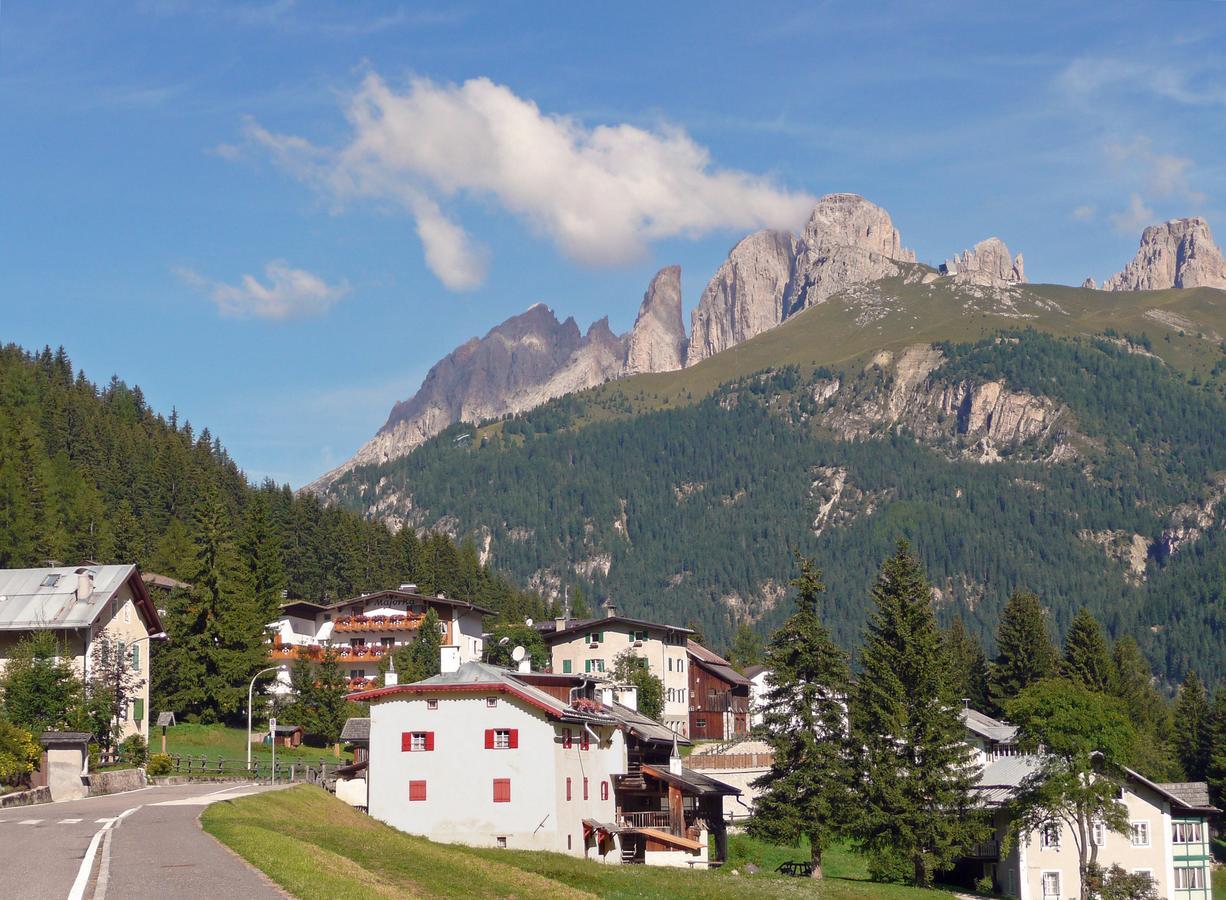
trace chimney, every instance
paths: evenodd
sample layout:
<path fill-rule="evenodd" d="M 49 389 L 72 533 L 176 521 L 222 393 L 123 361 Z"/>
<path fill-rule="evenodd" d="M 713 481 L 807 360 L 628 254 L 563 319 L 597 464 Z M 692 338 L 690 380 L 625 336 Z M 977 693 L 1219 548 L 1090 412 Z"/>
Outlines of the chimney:
<path fill-rule="evenodd" d="M 566 628 L 567 620 L 565 615 L 554 618 L 555 631 L 561 631 Z"/>
<path fill-rule="evenodd" d="M 604 706 L 612 706 L 616 699 L 615 690 L 611 685 L 601 685 L 598 689 L 600 701 Z"/>
<path fill-rule="evenodd" d="M 518 664 L 518 672 L 523 673 L 531 673 L 531 655 L 526 655 Z"/>
<path fill-rule="evenodd" d="M 394 657 L 393 659 L 389 653 L 389 666 L 387 671 L 384 675 L 384 686 L 387 687 L 396 686 L 398 683 L 398 675 L 395 671 L 394 664 Z"/>
<path fill-rule="evenodd" d="M 637 690 L 635 686 L 631 685 L 618 685 L 616 688 L 616 701 L 629 709 L 637 711 Z"/>
<path fill-rule="evenodd" d="M 418 587 L 415 583 L 403 583 L 399 585 L 399 591 L 407 593 L 417 593 Z"/>
<path fill-rule="evenodd" d="M 682 774 L 682 761 L 679 752 L 676 731 L 673 731 L 673 741 L 672 750 L 669 761 L 669 770 L 672 775 L 679 776 Z"/>
<path fill-rule="evenodd" d="M 617 615 L 616 606 L 614 601 L 610 596 L 605 603 L 606 617 L 613 617 Z"/>
<path fill-rule="evenodd" d="M 92 595 L 94 587 L 94 573 L 90 570 L 86 568 L 77 569 L 77 576 L 76 599 L 80 602 L 87 602 Z"/>
<path fill-rule="evenodd" d="M 440 645 L 440 674 L 447 674 L 457 672 L 460 666 L 460 647 L 457 645 Z"/>

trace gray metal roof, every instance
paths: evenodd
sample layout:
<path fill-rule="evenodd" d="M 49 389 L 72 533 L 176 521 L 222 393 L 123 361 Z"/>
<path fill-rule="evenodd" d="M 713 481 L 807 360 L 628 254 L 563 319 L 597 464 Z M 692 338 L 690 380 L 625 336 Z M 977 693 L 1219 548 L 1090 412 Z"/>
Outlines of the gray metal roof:
<path fill-rule="evenodd" d="M 1017 726 L 1002 722 L 976 710 L 965 707 L 960 713 L 965 727 L 982 737 L 998 742 L 1011 743 L 1015 741 L 1017 732 Z"/>
<path fill-rule="evenodd" d="M 106 607 L 106 603 L 137 572 L 134 565 L 91 565 L 62 567 L 0 570 L 0 630 L 67 629 L 88 627 Z M 86 601 L 78 601 L 76 593 L 78 581 L 77 573 L 81 568 L 94 573 L 93 590 Z"/>
<path fill-rule="evenodd" d="M 370 717 L 350 717 L 344 724 L 340 737 L 343 742 L 369 742 Z"/>
<path fill-rule="evenodd" d="M 167 727 L 176 726 L 177 724 L 174 712 L 162 712 L 158 714 L 156 725 L 159 727 Z"/>

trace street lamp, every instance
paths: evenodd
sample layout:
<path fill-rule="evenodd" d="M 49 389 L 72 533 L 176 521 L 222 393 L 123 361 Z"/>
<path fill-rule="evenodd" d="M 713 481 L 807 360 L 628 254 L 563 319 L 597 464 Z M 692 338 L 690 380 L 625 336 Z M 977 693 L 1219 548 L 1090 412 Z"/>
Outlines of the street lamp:
<path fill-rule="evenodd" d="M 250 772 L 252 764 L 252 751 L 251 747 L 252 731 L 252 721 L 253 691 L 255 682 L 263 675 L 269 672 L 278 671 L 287 671 L 286 665 L 279 665 L 264 669 L 256 673 L 253 677 L 249 686 L 248 699 L 248 714 L 247 747 L 246 757 L 247 769 Z"/>

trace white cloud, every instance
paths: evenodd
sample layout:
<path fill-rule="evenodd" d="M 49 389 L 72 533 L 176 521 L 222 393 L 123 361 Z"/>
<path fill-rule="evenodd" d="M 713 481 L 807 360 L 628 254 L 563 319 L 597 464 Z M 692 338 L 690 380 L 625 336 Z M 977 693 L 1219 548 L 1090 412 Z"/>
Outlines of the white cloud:
<path fill-rule="evenodd" d="M 1155 152 L 1149 138 L 1142 136 L 1135 138 L 1130 144 L 1108 143 L 1104 148 L 1108 158 L 1118 171 L 1144 183 L 1148 193 L 1155 197 L 1176 199 L 1196 205 L 1202 204 L 1206 198 L 1203 193 L 1191 189 L 1188 172 L 1193 168 L 1193 161 L 1189 158 Z"/>
<path fill-rule="evenodd" d="M 241 155 L 241 151 L 239 147 L 233 144 L 222 142 L 204 151 L 210 155 L 216 156 L 224 160 L 231 162 L 238 160 Z"/>
<path fill-rule="evenodd" d="M 484 277 L 486 257 L 442 206 L 462 196 L 493 201 L 552 241 L 567 257 L 591 266 L 618 265 L 641 259 L 651 241 L 677 237 L 696 238 L 724 229 L 799 228 L 815 204 L 812 196 L 779 188 L 768 179 L 745 172 L 713 167 L 708 152 L 677 127 L 663 126 L 653 131 L 626 124 L 587 126 L 568 116 L 544 114 L 534 103 L 485 78 L 444 85 L 415 78 L 404 92 L 393 91 L 378 75 L 369 74 L 349 102 L 346 112 L 353 132 L 348 144 L 336 150 L 323 149 L 297 136 L 275 134 L 250 121 L 246 133 L 292 173 L 339 200 L 362 198 L 395 201 L 415 217 L 429 267 L 451 289 L 474 288 Z"/>
<path fill-rule="evenodd" d="M 1147 93 L 1156 98 L 1188 106 L 1211 106 L 1226 105 L 1226 90 L 1221 85 L 1221 73 L 1206 66 L 1179 66 L 1163 63 L 1153 63 L 1107 57 L 1084 57 L 1073 60 L 1056 78 L 1056 86 L 1075 99 L 1090 100 L 1107 91 L 1121 90 L 1134 97 L 1138 93 Z"/>
<path fill-rule="evenodd" d="M 1132 192 L 1128 206 L 1125 210 L 1110 215 L 1109 218 L 1114 228 L 1119 232 L 1123 234 L 1135 235 L 1137 232 L 1154 223 L 1156 215 L 1153 209 L 1147 206 L 1140 195 Z"/>
<path fill-rule="evenodd" d="M 265 282 L 250 274 L 244 274 L 237 285 L 212 280 L 189 268 L 178 268 L 173 270 L 184 282 L 206 294 L 223 315 L 241 318 L 259 318 L 282 320 L 320 315 L 326 312 L 351 290 L 346 281 L 331 286 L 320 277 L 308 271 L 292 268 L 285 260 L 273 260 L 266 264 L 264 270 Z"/>
<path fill-rule="evenodd" d="M 1096 212 L 1095 206 L 1088 204 L 1084 204 L 1076 207 L 1073 211 L 1073 218 L 1079 221 L 1090 221 L 1094 219 Z"/>

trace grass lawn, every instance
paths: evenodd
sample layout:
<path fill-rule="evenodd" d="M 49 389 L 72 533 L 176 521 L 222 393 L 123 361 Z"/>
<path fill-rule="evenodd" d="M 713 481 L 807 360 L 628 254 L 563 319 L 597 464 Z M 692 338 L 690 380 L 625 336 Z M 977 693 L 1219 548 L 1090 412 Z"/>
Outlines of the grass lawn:
<path fill-rule="evenodd" d="M 199 757 L 202 753 L 210 759 L 244 760 L 246 752 L 246 729 L 217 725 L 181 724 L 169 728 L 167 732 L 167 753 L 174 755 L 188 755 Z M 316 763 L 321 759 L 331 763 L 338 761 L 330 748 L 301 746 L 293 749 L 277 747 L 277 761 L 306 761 Z M 265 762 L 271 759 L 271 750 L 266 744 L 253 745 L 253 758 Z M 150 742 L 150 753 L 161 753 L 161 731 L 154 726 Z M 350 754 L 342 753 L 342 761 L 349 761 Z"/>
<path fill-rule="evenodd" d="M 1213 871 L 1212 878 L 1212 891 L 1214 900 L 1226 900 L 1226 867 L 1218 867 Z"/>
<path fill-rule="evenodd" d="M 211 805 L 202 815 L 203 828 L 236 851 L 289 892 L 301 898 L 434 896 L 445 897 L 591 897 L 764 898 L 803 896 L 842 900 L 846 898 L 941 898 L 949 894 L 899 886 L 870 884 L 855 878 L 855 867 L 845 854 L 831 853 L 828 879 L 821 882 L 785 878 L 765 873 L 754 875 L 600 864 L 557 853 L 470 848 L 438 843 L 401 833 L 355 810 L 316 787 L 300 786 Z M 742 860 L 760 853 L 762 846 L 742 845 Z M 795 851 L 780 857 L 793 859 Z"/>

